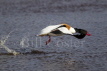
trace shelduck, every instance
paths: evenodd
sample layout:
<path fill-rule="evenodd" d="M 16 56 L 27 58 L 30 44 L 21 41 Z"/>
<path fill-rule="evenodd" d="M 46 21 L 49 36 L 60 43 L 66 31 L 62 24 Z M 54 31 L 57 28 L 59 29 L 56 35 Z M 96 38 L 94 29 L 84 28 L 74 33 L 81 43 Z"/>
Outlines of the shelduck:
<path fill-rule="evenodd" d="M 85 37 L 86 35 L 91 36 L 91 34 L 89 34 L 86 30 L 82 29 L 74 28 L 69 25 L 65 23 L 61 23 L 63 24 L 56 25 L 52 25 L 45 27 L 47 28 L 42 29 L 39 35 L 36 36 L 49 36 L 48 42 L 47 40 L 46 42 L 46 46 L 51 40 L 51 36 L 56 36 L 69 35 L 73 36 L 79 39 L 81 39 Z M 78 33 L 79 34 L 74 34 L 74 33 Z"/>

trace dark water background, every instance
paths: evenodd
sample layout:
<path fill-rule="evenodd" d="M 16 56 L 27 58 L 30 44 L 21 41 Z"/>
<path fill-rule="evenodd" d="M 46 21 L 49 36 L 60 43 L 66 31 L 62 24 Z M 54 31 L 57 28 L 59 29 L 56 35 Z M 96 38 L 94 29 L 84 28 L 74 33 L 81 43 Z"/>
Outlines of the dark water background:
<path fill-rule="evenodd" d="M 1 46 L 0 51 L 1 55 L 0 56 L 0 71 L 107 71 L 107 20 L 107 0 L 56 0 L 8 0 L 0 0 L 0 38 L 2 42 L 6 37 L 8 34 L 9 36 L 4 45 L 7 47 L 23 54 L 16 55 L 16 56 L 12 55 L 8 55 L 6 50 Z M 48 38 L 49 37 L 38 37 L 34 36 L 39 33 L 41 29 L 49 25 L 55 24 L 59 24 L 61 23 L 66 23 L 74 27 L 86 29 L 92 36 L 88 37 L 88 36 L 81 40 L 79 40 L 71 36 L 67 36 L 52 37 L 52 42 L 49 43 L 49 45 L 45 45 L 45 43 Z M 33 50 L 37 50 L 41 52 L 42 53 L 29 53 Z M 12 33 L 9 32 L 13 31 L 12 32 Z"/>

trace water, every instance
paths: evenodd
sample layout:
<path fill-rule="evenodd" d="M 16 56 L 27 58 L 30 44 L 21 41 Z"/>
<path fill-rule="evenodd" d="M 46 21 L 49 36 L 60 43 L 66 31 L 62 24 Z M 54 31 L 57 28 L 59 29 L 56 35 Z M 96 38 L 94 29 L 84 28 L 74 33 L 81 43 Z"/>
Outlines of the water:
<path fill-rule="evenodd" d="M 8 48 L 5 44 L 8 39 L 10 35 L 14 30 L 10 32 L 7 36 L 3 36 L 1 40 L 0 41 L 0 47 L 3 48 L 10 54 L 11 54 L 15 55 L 20 54 L 14 50 Z"/>
<path fill-rule="evenodd" d="M 0 38 L 1 42 L 0 49 L 0 71 L 51 71 L 107 71 L 107 56 L 106 58 L 107 52 L 107 43 L 106 38 L 107 32 L 107 19 L 106 21 L 107 15 L 107 1 L 105 0 L 81 0 L 83 1 L 75 0 L 76 1 L 68 0 L 39 0 L 20 0 L 16 1 L 10 0 L 1 0 L 0 3 L 0 29 L 1 27 L 0 34 Z M 45 45 L 45 43 L 48 39 L 48 37 L 40 37 L 34 36 L 39 33 L 41 29 L 49 25 L 54 24 L 52 25 L 59 24 L 61 23 L 67 23 L 73 27 L 86 29 L 93 36 L 87 36 L 83 39 L 79 40 L 74 37 L 66 35 L 62 36 L 54 37 L 52 37 L 52 41 L 48 44 L 50 45 Z M 21 53 L 15 56 L 13 55 L 14 53 L 12 52 Z M 13 53 L 13 54 L 8 54 L 9 52 Z"/>

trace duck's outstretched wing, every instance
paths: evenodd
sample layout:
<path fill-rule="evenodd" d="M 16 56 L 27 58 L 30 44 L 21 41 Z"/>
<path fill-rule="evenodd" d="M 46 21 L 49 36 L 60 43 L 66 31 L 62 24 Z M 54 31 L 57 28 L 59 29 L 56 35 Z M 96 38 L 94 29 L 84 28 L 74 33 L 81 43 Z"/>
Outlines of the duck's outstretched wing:
<path fill-rule="evenodd" d="M 72 32 L 71 31 L 67 29 L 65 25 L 60 25 L 62 24 L 58 25 L 51 25 L 43 29 L 42 30 L 40 34 L 38 35 L 40 36 L 44 36 L 51 33 L 52 34 L 68 34 L 72 35 Z"/>
<path fill-rule="evenodd" d="M 42 29 L 39 35 L 36 36 L 42 36 L 46 35 L 54 30 L 60 26 L 61 25 L 52 25 L 48 26 L 46 28 Z"/>

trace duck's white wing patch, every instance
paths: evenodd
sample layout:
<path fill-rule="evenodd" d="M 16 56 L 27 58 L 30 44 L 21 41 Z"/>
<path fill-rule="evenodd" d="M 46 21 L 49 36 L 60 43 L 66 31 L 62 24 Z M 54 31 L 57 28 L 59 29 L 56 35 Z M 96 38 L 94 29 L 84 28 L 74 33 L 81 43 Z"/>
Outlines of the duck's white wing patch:
<path fill-rule="evenodd" d="M 48 26 L 45 28 L 41 30 L 40 35 L 43 34 L 47 34 L 51 32 L 53 30 L 60 26 L 61 25 L 51 25 L 49 26 Z"/>
<path fill-rule="evenodd" d="M 58 29 L 65 34 L 69 34 L 74 35 L 65 27 L 62 27 L 58 28 Z"/>

